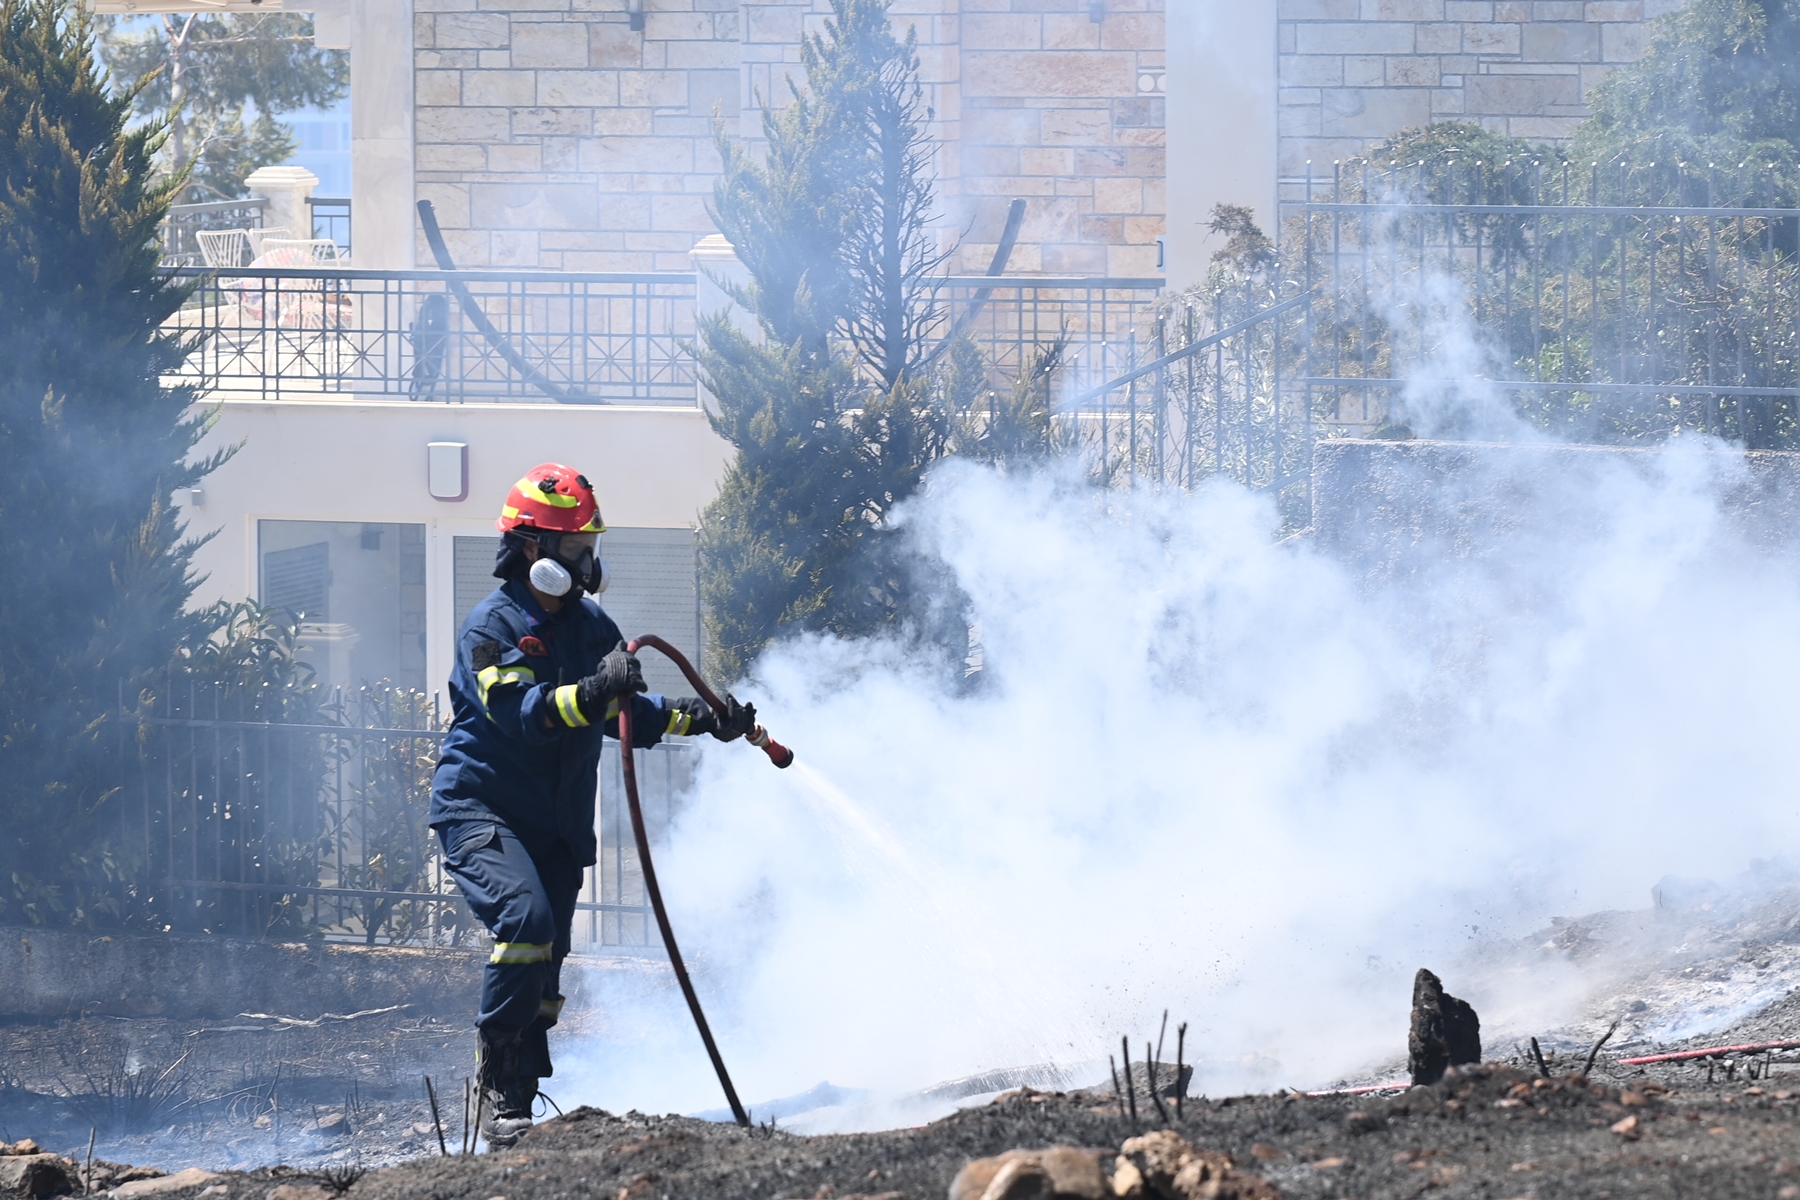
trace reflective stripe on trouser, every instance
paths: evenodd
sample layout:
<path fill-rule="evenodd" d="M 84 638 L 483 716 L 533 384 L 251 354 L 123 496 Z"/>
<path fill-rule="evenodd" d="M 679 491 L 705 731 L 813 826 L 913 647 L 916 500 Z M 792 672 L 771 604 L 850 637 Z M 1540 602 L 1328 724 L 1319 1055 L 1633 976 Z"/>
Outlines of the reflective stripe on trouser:
<path fill-rule="evenodd" d="M 519 964 L 547 962 L 552 960 L 553 943 L 512 943 L 495 941 L 488 961 L 493 964 Z"/>
<path fill-rule="evenodd" d="M 477 1026 L 492 1032 L 515 1030 L 525 1033 L 524 1057 L 536 1063 L 540 1077 L 550 1075 L 546 1033 L 560 1011 L 560 963 L 569 952 L 571 926 L 583 872 L 560 842 L 534 858 L 510 828 L 493 820 L 450 821 L 438 829 L 449 869 L 474 912 L 494 937 L 494 948 L 484 972 Z"/>

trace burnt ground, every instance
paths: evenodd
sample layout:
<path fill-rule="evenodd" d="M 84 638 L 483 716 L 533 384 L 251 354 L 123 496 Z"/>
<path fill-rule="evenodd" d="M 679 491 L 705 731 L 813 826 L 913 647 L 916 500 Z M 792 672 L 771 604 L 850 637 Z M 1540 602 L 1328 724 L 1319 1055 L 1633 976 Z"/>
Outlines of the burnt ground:
<path fill-rule="evenodd" d="M 465 1023 L 399 1012 L 309 1027 L 270 1019 L 187 1020 L 90 1017 L 71 1021 L 0 1023 L 0 1139 L 32 1138 L 49 1151 L 85 1150 L 92 1131 L 101 1157 L 174 1169 L 283 1162 L 317 1165 L 338 1162 L 389 1163 L 438 1150 L 422 1079 L 428 1073 L 446 1090 L 446 1125 L 460 1116 L 462 1081 L 471 1068 L 473 1034 Z"/>
<path fill-rule="evenodd" d="M 1800 1185 L 1800 1101 L 1734 1089 L 1701 1094 L 1630 1094 L 1577 1079 L 1537 1082 L 1522 1072 L 1492 1067 L 1390 1099 L 1265 1096 L 1190 1103 L 1172 1125 L 1198 1148 L 1226 1153 L 1291 1197 L 1413 1197 L 1430 1188 L 1444 1197 L 1774 1197 L 1790 1179 Z M 360 1200 L 409 1200 L 633 1193 L 707 1200 L 731 1197 L 811 1197 L 828 1185 L 836 1195 L 893 1193 L 936 1200 L 968 1158 L 1057 1143 L 1116 1149 L 1133 1128 L 1108 1094 L 1018 1092 L 917 1130 L 811 1138 L 585 1110 L 536 1130 L 514 1150 L 463 1164 L 429 1160 L 369 1176 L 351 1191 Z M 1614 1133 L 1611 1127 L 1634 1115 L 1638 1124 L 1630 1135 Z"/>
<path fill-rule="evenodd" d="M 1493 1064 L 1457 1073 L 1441 1084 L 1385 1099 L 1290 1094 L 1189 1102 L 1171 1125 L 1201 1149 L 1225 1153 L 1291 1198 L 1450 1197 L 1788 1198 L 1800 1195 L 1800 1099 L 1753 1084 L 1667 1093 L 1648 1075 L 1623 1090 L 1576 1076 L 1547 1080 Z M 586 1108 L 535 1128 L 515 1149 L 471 1158 L 429 1157 L 359 1176 L 266 1172 L 201 1179 L 169 1196 L 208 1195 L 208 1200 L 263 1200 L 281 1182 L 301 1185 L 275 1200 L 324 1200 L 343 1184 L 349 1200 L 530 1200 L 578 1196 L 696 1200 L 874 1195 L 938 1200 L 966 1160 L 1015 1148 L 1066 1144 L 1115 1150 L 1134 1130 L 1109 1093 L 1052 1094 L 1018 1091 L 919 1129 L 805 1138 L 766 1128 L 747 1130 L 680 1117 L 615 1116 Z M 1161 1127 L 1160 1118 L 1140 1112 L 1140 1128 Z"/>
<path fill-rule="evenodd" d="M 513 1151 L 458 1158 L 462 1080 L 469 1070 L 471 1034 L 462 1022 L 400 1012 L 313 1026 L 270 1020 L 87 1020 L 0 1024 L 0 1136 L 33 1137 L 51 1151 L 84 1153 L 90 1129 L 100 1129 L 98 1157 L 165 1168 L 287 1165 L 226 1174 L 164 1193 L 178 1200 L 212 1187 L 206 1200 L 330 1200 L 342 1189 L 354 1200 L 529 1200 L 595 1195 L 620 1200 L 887 1195 L 940 1198 L 968 1158 L 1059 1143 L 1115 1151 L 1135 1127 L 1107 1089 L 1058 1093 L 1017 1091 L 916 1129 L 809 1137 L 770 1127 L 748 1131 L 689 1118 L 580 1110 L 540 1125 Z M 1580 966 L 1595 982 L 1581 1015 L 1565 1027 L 1537 1031 L 1554 1079 L 1540 1080 L 1520 1043 L 1531 1030 L 1484 1030 L 1494 1062 L 1427 1089 L 1363 1096 L 1290 1093 L 1189 1101 L 1171 1124 L 1200 1149 L 1225 1153 L 1290 1197 L 1348 1200 L 1377 1197 L 1733 1197 L 1800 1200 L 1800 1051 L 1635 1067 L 1617 1061 L 1640 1053 L 1800 1037 L 1800 892 L 1782 891 L 1750 905 L 1670 894 L 1655 910 L 1562 920 L 1494 957 L 1500 968 L 1530 972 L 1546 963 Z M 428 1072 L 440 1083 L 451 1158 L 440 1158 L 420 1080 Z M 1620 1024 L 1589 1079 L 1578 1075 L 1594 1038 L 1616 1019 Z M 1138 1130 L 1161 1127 L 1138 1064 Z M 1396 1062 L 1372 1065 L 1360 1083 L 1392 1079 L 1401 1073 Z M 1403 1046 L 1405 1013 L 1396 1013 L 1396 1050 Z"/>

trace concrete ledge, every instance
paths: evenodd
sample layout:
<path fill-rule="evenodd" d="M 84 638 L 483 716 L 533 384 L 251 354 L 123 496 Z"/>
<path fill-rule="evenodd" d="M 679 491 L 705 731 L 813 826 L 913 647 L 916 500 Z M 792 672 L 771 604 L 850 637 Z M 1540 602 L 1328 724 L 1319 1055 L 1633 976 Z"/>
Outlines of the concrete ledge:
<path fill-rule="evenodd" d="M 0 928 L 0 1019 L 60 1019 L 96 1015 L 190 1019 L 228 1018 L 247 1011 L 305 1018 L 409 1004 L 408 1015 L 469 1016 L 479 987 L 486 951 L 370 947 L 344 944 L 274 942 L 240 938 L 169 935 L 95 935 L 71 931 Z"/>

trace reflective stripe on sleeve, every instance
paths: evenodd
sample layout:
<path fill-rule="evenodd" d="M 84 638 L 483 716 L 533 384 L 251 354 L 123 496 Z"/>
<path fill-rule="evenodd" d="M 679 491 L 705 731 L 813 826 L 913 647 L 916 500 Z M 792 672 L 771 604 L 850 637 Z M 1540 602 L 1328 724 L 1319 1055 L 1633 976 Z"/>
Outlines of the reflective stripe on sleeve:
<path fill-rule="evenodd" d="M 582 712 L 577 697 L 578 685 L 562 685 L 555 689 L 553 695 L 557 713 L 566 725 L 572 728 L 586 727 L 591 723 Z"/>
<path fill-rule="evenodd" d="M 566 998 L 559 996 L 542 998 L 539 1008 L 539 1016 L 546 1018 L 552 1022 L 558 1021 Z"/>
<path fill-rule="evenodd" d="M 686 712 L 679 708 L 671 708 L 665 732 L 666 735 L 686 736 L 692 724 L 693 718 Z"/>
<path fill-rule="evenodd" d="M 552 961 L 552 944 L 495 942 L 490 957 L 490 964 L 526 964 Z"/>
<path fill-rule="evenodd" d="M 536 682 L 535 673 L 532 669 L 521 665 L 504 667 L 494 666 L 483 668 L 476 676 L 481 704 L 486 708 L 490 691 L 495 687 L 505 684 L 520 683 L 530 686 Z"/>

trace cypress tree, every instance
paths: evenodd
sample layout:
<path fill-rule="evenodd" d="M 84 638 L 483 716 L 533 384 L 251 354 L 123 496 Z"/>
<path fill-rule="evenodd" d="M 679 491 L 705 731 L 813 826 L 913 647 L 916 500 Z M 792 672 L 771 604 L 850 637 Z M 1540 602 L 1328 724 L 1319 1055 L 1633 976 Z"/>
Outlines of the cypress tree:
<path fill-rule="evenodd" d="M 130 904 L 118 881 L 130 868 L 118 827 L 129 746 L 116 718 L 118 703 L 170 662 L 181 642 L 203 632 L 204 618 L 184 613 L 195 583 L 188 570 L 196 543 L 184 541 L 171 493 L 192 486 L 220 460 L 188 461 L 206 420 L 193 414 L 194 390 L 160 382 L 184 360 L 184 345 L 160 329 L 187 295 L 159 271 L 156 232 L 180 179 L 157 180 L 152 169 L 162 130 L 128 127 L 135 92 L 114 95 L 95 60 L 92 29 L 83 9 L 61 0 L 0 0 L 0 457 L 0 824 L 0 921 L 91 923 Z"/>
<path fill-rule="evenodd" d="M 935 193 L 915 37 L 893 35 L 886 0 L 832 0 L 833 18 L 802 46 L 807 87 L 764 118 L 765 155 L 754 159 L 719 133 L 725 171 L 715 190 L 713 216 L 746 267 L 751 281 L 734 296 L 758 321 L 761 337 L 746 337 L 722 313 L 703 326 L 700 361 L 720 408 L 713 425 L 739 452 L 701 526 L 702 578 L 714 663 L 729 677 L 783 628 L 855 634 L 900 624 L 913 615 L 906 567 L 895 555 L 884 519 L 893 506 L 917 489 L 926 467 L 949 447 L 950 424 L 926 371 L 929 340 L 942 323 L 934 276 L 943 259 L 929 227 Z"/>

